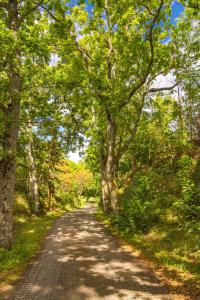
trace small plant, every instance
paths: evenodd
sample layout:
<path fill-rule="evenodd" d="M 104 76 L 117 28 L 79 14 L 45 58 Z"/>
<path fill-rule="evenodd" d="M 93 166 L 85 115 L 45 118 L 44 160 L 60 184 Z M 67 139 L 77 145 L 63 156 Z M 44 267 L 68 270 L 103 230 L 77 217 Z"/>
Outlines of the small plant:
<path fill-rule="evenodd" d="M 195 160 L 187 155 L 183 155 L 180 159 L 178 163 L 179 169 L 177 175 L 177 180 L 180 190 L 180 198 L 174 203 L 174 207 L 178 210 L 179 215 L 182 222 L 181 223 L 184 228 L 190 232 L 194 231 L 198 231 L 198 219 L 200 216 L 199 188 L 199 182 L 194 180 L 195 176 L 194 176 L 197 171 L 197 165 Z"/>

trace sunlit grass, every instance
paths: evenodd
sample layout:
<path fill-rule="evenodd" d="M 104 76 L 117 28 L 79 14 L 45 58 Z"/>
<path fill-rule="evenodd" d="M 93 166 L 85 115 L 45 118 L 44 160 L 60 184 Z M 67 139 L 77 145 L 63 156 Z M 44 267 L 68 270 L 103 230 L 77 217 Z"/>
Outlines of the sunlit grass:
<path fill-rule="evenodd" d="M 13 247 L 11 251 L 7 251 L 0 248 L 0 280 L 1 284 L 4 283 L 10 283 L 10 281 L 14 280 L 18 277 L 19 273 L 19 269 L 22 270 L 26 263 L 32 256 L 35 251 L 39 248 L 41 241 L 49 229 L 50 229 L 55 216 L 51 216 L 47 215 L 42 217 L 32 219 L 28 219 L 23 218 L 23 220 L 18 218 L 17 219 L 14 224 L 14 238 Z M 18 270 L 16 273 L 16 268 Z M 13 270 L 15 272 L 10 272 Z"/>
<path fill-rule="evenodd" d="M 13 246 L 11 251 L 7 251 L 1 248 L 0 249 L 0 295 L 1 293 L 1 288 L 10 284 L 18 279 L 25 268 L 28 262 L 39 249 L 44 238 L 49 230 L 52 226 L 54 219 L 58 217 L 65 212 L 70 212 L 76 208 L 73 204 L 68 204 L 61 206 L 54 207 L 54 209 L 46 214 L 47 215 L 41 217 L 31 216 L 29 210 L 26 199 L 21 195 L 17 195 L 15 200 L 14 215 L 15 215 L 14 220 Z M 80 208 L 85 202 L 79 205 Z"/>
<path fill-rule="evenodd" d="M 48 231 L 52 226 L 53 220 L 65 211 L 62 209 L 58 208 L 44 216 L 39 217 L 31 216 L 28 209 L 25 199 L 21 196 L 17 196 L 15 207 L 15 211 L 13 239 L 13 246 L 11 251 L 7 251 L 1 248 L 0 249 L 0 291 L 2 286 L 9 284 L 18 279 L 21 273 L 24 269 L 28 261 L 32 258 L 34 253 L 40 248 L 41 243 Z"/>
<path fill-rule="evenodd" d="M 121 236 L 126 242 L 140 250 L 143 255 L 157 266 L 161 266 L 174 279 L 178 280 L 182 284 L 188 284 L 192 286 L 192 289 L 195 286 L 194 292 L 200 292 L 200 287 L 198 283 L 200 282 L 200 241 L 198 235 L 190 232 L 189 234 L 185 231 L 180 229 L 178 225 L 172 217 L 166 218 L 167 222 L 162 222 L 150 230 L 147 234 L 127 233 L 124 231 L 117 230 L 112 224 L 108 214 L 104 214 L 99 210 L 97 213 L 97 217 L 101 219 L 104 223 L 108 225 L 114 233 Z"/>

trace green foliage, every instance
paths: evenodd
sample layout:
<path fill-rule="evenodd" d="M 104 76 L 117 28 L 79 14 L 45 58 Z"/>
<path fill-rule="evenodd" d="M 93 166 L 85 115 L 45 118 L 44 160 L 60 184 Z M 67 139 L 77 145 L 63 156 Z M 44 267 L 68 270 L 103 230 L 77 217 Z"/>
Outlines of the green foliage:
<path fill-rule="evenodd" d="M 184 201 L 186 202 L 190 202 L 191 198 L 192 199 L 194 191 L 194 184 L 192 181 L 192 173 L 194 169 L 195 160 L 194 160 L 190 157 L 187 155 L 183 155 L 180 159 L 178 163 L 179 167 L 178 176 L 178 181 L 180 185 L 181 189 L 181 195 Z"/>
<path fill-rule="evenodd" d="M 77 164 L 68 160 L 66 160 L 57 166 L 56 178 L 58 179 L 58 185 L 56 194 L 56 198 L 57 202 L 61 204 L 63 207 L 68 207 L 69 205 L 72 207 L 82 207 L 86 204 L 87 200 L 90 196 L 95 196 L 96 191 L 92 188 L 91 184 L 93 184 L 92 175 L 86 167 L 83 162 Z"/>
<path fill-rule="evenodd" d="M 180 198 L 173 204 L 178 211 L 181 223 L 183 227 L 186 227 L 189 232 L 195 231 L 196 232 L 200 232 L 199 219 L 200 215 L 200 211 L 199 190 L 199 182 L 193 179 L 198 179 L 199 167 L 195 159 L 192 158 L 187 155 L 183 155 L 178 162 L 179 170 L 178 168 L 177 178 L 180 189 Z"/>
<path fill-rule="evenodd" d="M 156 179 L 153 172 L 149 172 L 148 176 L 142 173 L 137 175 L 134 181 L 134 185 L 126 190 L 123 195 L 120 199 L 120 209 L 118 214 L 112 214 L 112 221 L 121 231 L 126 233 L 131 232 L 146 232 L 158 222 L 160 217 L 160 209 L 158 205 L 157 196 L 157 190 Z"/>
<path fill-rule="evenodd" d="M 133 246 L 134 255 L 138 255 L 138 249 L 142 257 L 142 259 L 147 258 L 160 270 L 162 266 L 163 275 L 169 278 L 169 283 L 171 279 L 177 282 L 177 289 L 174 287 L 174 293 L 178 294 L 185 291 L 185 285 L 189 291 L 187 294 L 198 298 L 200 291 L 199 285 L 200 275 L 200 246 L 199 235 L 194 232 L 190 232 L 187 230 L 180 229 L 180 224 L 176 217 L 172 213 L 170 209 L 165 210 L 162 214 L 159 222 L 153 224 L 153 226 L 146 232 L 142 232 L 137 230 L 131 231 L 119 226 L 114 222 L 111 214 L 105 214 L 100 208 L 97 212 L 97 217 L 107 225 L 109 226 L 113 233 L 118 235 L 124 239 L 128 244 Z M 180 285 L 182 290 L 180 291 Z"/>

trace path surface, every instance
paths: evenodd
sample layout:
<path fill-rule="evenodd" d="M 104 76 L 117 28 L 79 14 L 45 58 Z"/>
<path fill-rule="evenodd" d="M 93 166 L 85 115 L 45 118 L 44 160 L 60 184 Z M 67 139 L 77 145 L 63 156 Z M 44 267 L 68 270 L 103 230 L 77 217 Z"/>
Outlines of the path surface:
<path fill-rule="evenodd" d="M 36 260 L 27 271 L 9 299 L 22 300 L 36 299 L 39 300 L 96 300 L 116 300 L 120 299 L 127 300 L 171 300 L 167 293 L 167 289 L 144 263 L 136 258 L 131 254 L 122 249 L 117 238 L 111 235 L 95 218 L 94 213 L 92 208 L 85 208 L 72 213 L 67 214 L 57 220 L 52 230 L 46 240 L 42 251 L 38 255 Z"/>

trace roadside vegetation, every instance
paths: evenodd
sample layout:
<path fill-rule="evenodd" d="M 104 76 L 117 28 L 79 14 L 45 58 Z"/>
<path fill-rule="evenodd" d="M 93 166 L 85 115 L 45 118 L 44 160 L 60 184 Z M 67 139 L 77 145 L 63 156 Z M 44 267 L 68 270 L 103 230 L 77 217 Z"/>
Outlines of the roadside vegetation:
<path fill-rule="evenodd" d="M 172 294 L 174 295 L 175 299 L 185 299 L 194 300 L 199 298 L 200 290 L 200 266 L 199 240 L 198 235 L 191 233 L 189 234 L 178 228 L 178 223 L 172 221 L 170 216 L 168 221 L 160 222 L 158 223 L 146 233 L 140 233 L 136 231 L 132 232 L 128 232 L 124 229 L 120 228 L 116 224 L 110 214 L 106 214 L 101 210 L 97 210 L 97 218 L 106 225 L 110 229 L 112 233 L 118 236 L 122 239 L 122 243 L 126 242 L 126 246 L 129 245 L 128 250 L 132 252 L 135 256 L 147 261 L 147 262 L 168 285 Z"/>

